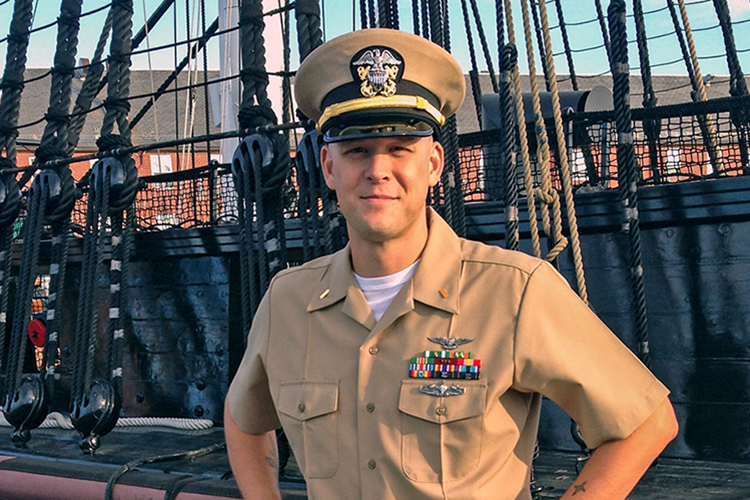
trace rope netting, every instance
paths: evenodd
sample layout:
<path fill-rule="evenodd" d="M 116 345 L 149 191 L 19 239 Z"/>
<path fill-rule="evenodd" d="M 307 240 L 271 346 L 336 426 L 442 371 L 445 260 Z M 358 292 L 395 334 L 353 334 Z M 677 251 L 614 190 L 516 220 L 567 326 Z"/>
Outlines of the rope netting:
<path fill-rule="evenodd" d="M 632 109 L 634 145 L 638 161 L 639 185 L 656 185 L 750 174 L 739 145 L 740 129 L 732 119 L 734 108 L 750 105 L 749 99 L 726 98 L 702 103 L 691 103 L 647 109 Z M 236 195 L 228 166 L 215 162 L 210 165 L 180 172 L 144 177 L 135 202 L 138 229 L 150 231 L 176 227 L 191 228 L 236 223 Z M 564 129 L 572 127 L 574 131 L 568 154 L 574 191 L 616 189 L 618 184 L 616 168 L 617 141 L 614 112 L 595 112 L 564 116 Z M 459 135 L 459 150 L 463 197 L 466 202 L 504 201 L 506 183 L 501 150 L 502 137 L 494 130 Z M 720 172 L 713 170 L 702 136 L 702 129 L 698 116 L 701 112 L 713 116 L 723 168 Z M 285 194 L 285 217 L 294 218 L 299 216 L 299 192 L 292 190 Z M 654 123 L 658 124 L 659 134 L 654 143 L 658 147 L 657 163 L 651 161 L 648 127 Z M 562 191 L 562 183 L 556 157 L 552 154 L 550 162 L 552 188 Z M 84 199 L 77 201 L 72 220 L 74 224 L 83 227 L 87 191 L 83 192 Z M 522 168 L 516 168 L 516 176 L 521 196 L 525 196 Z M 212 209 L 208 181 L 213 175 L 215 182 Z M 531 169 L 536 172 L 538 159 L 531 156 Z M 541 186 L 540 174 L 535 174 L 534 187 Z M 554 123 L 548 119 L 546 127 L 554 131 Z M 291 186 L 298 186 L 297 180 L 293 177 Z"/>

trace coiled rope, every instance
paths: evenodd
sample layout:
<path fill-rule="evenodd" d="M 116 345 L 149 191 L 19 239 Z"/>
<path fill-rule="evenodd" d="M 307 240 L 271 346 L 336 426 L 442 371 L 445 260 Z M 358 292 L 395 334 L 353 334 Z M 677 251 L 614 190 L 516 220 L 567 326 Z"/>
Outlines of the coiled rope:
<path fill-rule="evenodd" d="M 118 419 L 116 427 L 120 428 L 143 427 L 163 427 L 184 430 L 201 430 L 208 429 L 213 427 L 213 421 L 206 419 L 174 418 L 166 417 L 126 417 Z M 58 428 L 68 430 L 72 430 L 75 428 L 70 418 L 70 416 L 59 412 L 50 412 L 45 419 L 39 426 L 39 428 Z M 0 426 L 6 427 L 11 425 L 0 412 Z"/>
<path fill-rule="evenodd" d="M 549 74 L 549 84 L 552 100 L 553 116 L 555 127 L 555 133 L 557 144 L 557 157 L 565 201 L 565 205 L 570 235 L 570 241 L 573 258 L 578 293 L 582 300 L 588 304 L 588 298 L 584 272 L 573 192 L 566 140 L 566 136 L 563 125 L 553 54 L 551 44 L 549 25 L 545 1 L 540 1 L 539 6 L 545 50 L 545 57 Z"/>
<path fill-rule="evenodd" d="M 541 202 L 542 225 L 545 232 L 550 241 L 550 248 L 545 258 L 552 262 L 567 245 L 567 240 L 562 233 L 562 222 L 559 195 L 552 187 L 550 169 L 550 158 L 549 145 L 544 121 L 541 110 L 540 98 L 535 68 L 535 60 L 530 17 L 527 3 L 522 0 L 521 5 L 531 88 L 532 106 L 535 118 L 535 130 L 537 142 L 537 160 L 540 170 L 541 177 L 540 188 L 536 189 L 536 196 Z"/>

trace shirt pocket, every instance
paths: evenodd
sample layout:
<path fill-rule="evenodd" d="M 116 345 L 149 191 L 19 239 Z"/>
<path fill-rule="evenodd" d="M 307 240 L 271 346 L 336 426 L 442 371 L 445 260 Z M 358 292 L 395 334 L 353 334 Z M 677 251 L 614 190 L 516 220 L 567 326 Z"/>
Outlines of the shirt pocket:
<path fill-rule="evenodd" d="M 447 386 L 455 384 L 465 389 L 463 394 L 444 397 L 438 397 L 422 393 L 418 390 L 422 385 L 439 382 L 431 379 L 410 379 L 402 381 L 399 402 L 399 409 L 401 413 L 401 451 L 402 467 L 406 476 L 415 482 L 443 482 L 464 478 L 477 468 L 480 459 L 487 390 L 487 382 L 469 381 L 446 381 Z"/>
<path fill-rule="evenodd" d="M 277 406 L 283 426 L 301 469 L 307 478 L 328 478 L 333 476 L 338 468 L 338 427 L 337 423 L 339 388 L 339 381 L 292 381 L 281 384 Z"/>

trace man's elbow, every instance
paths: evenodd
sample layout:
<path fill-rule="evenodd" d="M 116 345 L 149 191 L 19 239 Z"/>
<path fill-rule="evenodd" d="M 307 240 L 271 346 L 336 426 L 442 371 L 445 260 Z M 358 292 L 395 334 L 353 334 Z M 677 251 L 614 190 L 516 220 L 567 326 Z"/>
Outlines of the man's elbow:
<path fill-rule="evenodd" d="M 665 448 L 669 443 L 675 439 L 679 431 L 679 425 L 672 405 L 667 397 L 662 404 L 656 409 L 650 420 L 652 420 L 654 437 L 658 437 Z"/>

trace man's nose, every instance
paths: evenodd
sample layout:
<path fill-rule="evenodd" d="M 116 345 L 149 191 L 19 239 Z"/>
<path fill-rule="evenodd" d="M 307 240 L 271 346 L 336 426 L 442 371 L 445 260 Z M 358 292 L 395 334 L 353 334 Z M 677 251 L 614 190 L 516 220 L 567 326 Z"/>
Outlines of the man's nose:
<path fill-rule="evenodd" d="M 387 154 L 373 154 L 370 160 L 370 164 L 366 171 L 367 178 L 374 181 L 382 181 L 390 178 L 391 172 L 391 164 Z"/>

